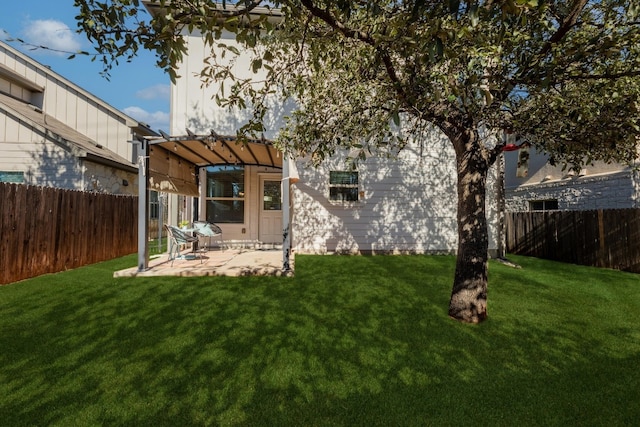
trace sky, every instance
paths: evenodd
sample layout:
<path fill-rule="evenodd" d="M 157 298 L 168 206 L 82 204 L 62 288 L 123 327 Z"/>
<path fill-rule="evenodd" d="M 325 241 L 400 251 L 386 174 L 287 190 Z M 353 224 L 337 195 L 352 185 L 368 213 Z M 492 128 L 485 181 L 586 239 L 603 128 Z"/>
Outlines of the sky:
<path fill-rule="evenodd" d="M 84 89 L 140 122 L 146 123 L 154 130 L 169 131 L 169 103 L 170 81 L 168 75 L 155 66 L 155 57 L 149 52 L 141 51 L 131 63 L 123 61 L 112 69 L 109 81 L 101 75 L 102 68 L 100 60 L 92 62 L 88 56 L 79 55 L 72 59 L 67 59 L 69 54 L 40 49 L 14 42 L 7 41 L 8 37 L 19 38 L 32 45 L 40 46 L 44 45 L 58 51 L 71 52 L 82 50 L 92 52 L 92 48 L 84 35 L 76 33 L 76 21 L 77 9 L 73 6 L 74 0 L 3 0 L 0 18 L 0 39 Z"/>

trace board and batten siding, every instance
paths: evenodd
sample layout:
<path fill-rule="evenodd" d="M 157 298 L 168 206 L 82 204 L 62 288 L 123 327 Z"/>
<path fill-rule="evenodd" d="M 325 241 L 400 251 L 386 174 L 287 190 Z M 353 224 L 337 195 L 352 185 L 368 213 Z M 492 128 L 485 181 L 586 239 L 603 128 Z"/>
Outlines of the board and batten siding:
<path fill-rule="evenodd" d="M 131 131 L 124 117 L 116 114 L 96 100 L 88 96 L 59 80 L 49 76 L 45 91 L 43 111 L 52 116 L 113 152 L 130 161 L 134 161 L 133 145 L 128 142 L 132 139 Z"/>
<path fill-rule="evenodd" d="M 0 78 L 0 90 L 13 96 L 31 103 L 53 117 L 124 158 L 134 162 L 134 146 L 129 142 L 132 138 L 132 131 L 130 127 L 136 125 L 131 119 L 106 103 L 50 70 L 45 66 L 21 53 L 0 45 L 0 64 L 11 70 L 34 85 L 43 88 L 43 92 L 33 91 L 18 82 L 13 82 Z"/>
<path fill-rule="evenodd" d="M 218 81 L 212 81 L 203 87 L 203 82 L 198 78 L 204 66 L 203 58 L 210 56 L 210 48 L 206 47 L 201 37 L 187 33 L 188 52 L 176 72 L 183 77 L 171 85 L 171 128 L 170 133 L 174 135 L 183 135 L 186 128 L 196 133 L 205 134 L 212 130 L 221 135 L 235 135 L 237 130 L 251 118 L 251 110 L 234 110 L 231 114 L 226 108 L 222 108 L 217 105 L 214 98 L 219 91 L 222 83 Z M 235 35 L 224 30 L 220 42 L 230 46 L 234 46 L 241 51 L 241 55 L 236 58 L 229 53 L 226 57 L 227 61 L 233 60 L 234 64 L 232 70 L 237 79 L 252 78 L 258 81 L 265 77 L 265 71 L 261 69 L 253 74 L 251 66 L 251 56 L 235 40 Z M 291 111 L 291 106 L 283 105 L 275 96 L 266 101 L 270 108 L 263 122 L 265 127 L 264 136 L 269 139 L 274 138 L 279 130 L 284 124 L 284 116 Z M 227 96 L 231 87 L 231 82 L 225 80 L 224 85 Z M 219 63 L 224 63 L 223 59 L 219 58 Z"/>

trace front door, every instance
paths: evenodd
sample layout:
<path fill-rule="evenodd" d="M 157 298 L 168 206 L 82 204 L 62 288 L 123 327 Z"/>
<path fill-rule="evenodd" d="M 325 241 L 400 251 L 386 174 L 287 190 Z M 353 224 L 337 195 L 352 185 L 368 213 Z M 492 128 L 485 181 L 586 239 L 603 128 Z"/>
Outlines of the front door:
<path fill-rule="evenodd" d="M 280 176 L 276 175 L 264 175 L 260 177 L 260 192 L 261 196 L 260 201 L 259 240 L 264 243 L 282 243 L 282 210 L 281 183 Z"/>

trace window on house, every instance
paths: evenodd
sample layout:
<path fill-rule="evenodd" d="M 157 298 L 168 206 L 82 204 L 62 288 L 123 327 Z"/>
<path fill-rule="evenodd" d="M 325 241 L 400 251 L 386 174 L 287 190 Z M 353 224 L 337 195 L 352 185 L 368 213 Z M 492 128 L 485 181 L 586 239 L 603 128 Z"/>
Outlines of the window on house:
<path fill-rule="evenodd" d="M 152 219 L 158 219 L 159 217 L 159 211 L 160 205 L 159 201 L 158 192 L 156 191 L 150 191 L 149 194 L 149 218 Z"/>
<path fill-rule="evenodd" d="M 245 199 L 244 179 L 245 175 L 243 166 L 211 166 L 207 167 L 206 190 L 206 217 L 208 222 L 215 223 L 244 223 L 244 209 Z"/>
<path fill-rule="evenodd" d="M 547 211 L 558 210 L 558 199 L 553 199 L 551 200 L 546 200 L 530 201 L 529 203 L 530 211 Z"/>
<path fill-rule="evenodd" d="M 358 201 L 359 197 L 358 178 L 358 172 L 348 171 L 330 171 L 329 192 L 329 199 L 333 201 L 349 202 Z"/>
<path fill-rule="evenodd" d="M 0 171 L 0 182 L 13 183 L 24 183 L 24 172 L 20 171 Z"/>
<path fill-rule="evenodd" d="M 269 181 L 265 180 L 263 184 L 263 210 L 281 210 L 282 208 L 281 181 Z"/>

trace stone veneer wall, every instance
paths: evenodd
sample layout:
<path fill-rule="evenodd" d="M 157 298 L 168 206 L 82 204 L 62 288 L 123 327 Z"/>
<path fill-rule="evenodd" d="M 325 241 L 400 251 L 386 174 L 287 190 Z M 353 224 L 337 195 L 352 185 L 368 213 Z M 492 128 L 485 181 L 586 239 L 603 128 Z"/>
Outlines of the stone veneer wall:
<path fill-rule="evenodd" d="M 637 172 L 626 170 L 622 172 L 592 176 L 583 176 L 506 189 L 505 193 L 506 199 L 505 203 L 507 212 L 529 211 L 529 202 L 543 200 L 558 200 L 558 209 L 563 210 L 587 210 L 633 208 L 640 207 L 640 181 Z"/>
<path fill-rule="evenodd" d="M 83 161 L 84 171 L 84 188 L 81 190 L 114 194 L 136 195 L 138 193 L 137 174 L 87 161 Z"/>

